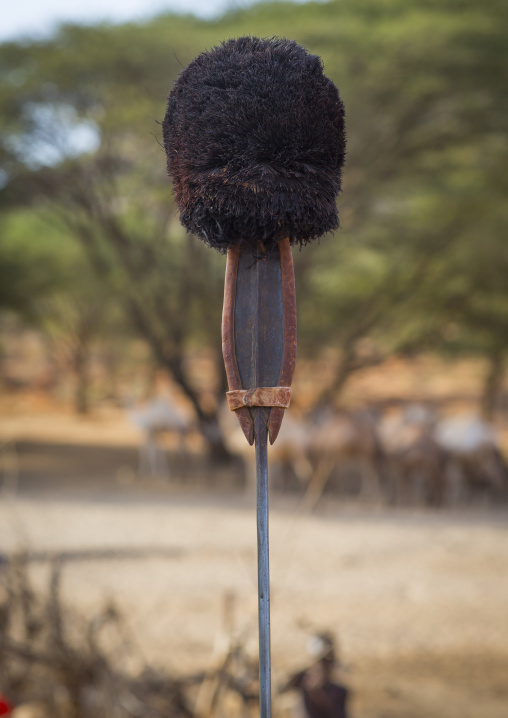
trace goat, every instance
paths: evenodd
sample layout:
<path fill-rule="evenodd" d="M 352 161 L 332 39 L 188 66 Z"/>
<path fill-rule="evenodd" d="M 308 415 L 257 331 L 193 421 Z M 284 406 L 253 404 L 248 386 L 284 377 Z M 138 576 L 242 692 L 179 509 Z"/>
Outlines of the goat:
<path fill-rule="evenodd" d="M 403 412 L 383 417 L 379 423 L 378 431 L 387 460 L 390 478 L 389 497 L 392 503 L 421 502 L 440 506 L 444 501 L 445 491 L 444 469 L 445 465 L 445 454 L 434 435 L 435 415 L 423 406 L 414 404 L 407 407 Z"/>
<path fill-rule="evenodd" d="M 139 475 L 144 476 L 161 476 L 169 479 L 169 469 L 165 450 L 160 444 L 161 437 L 165 434 L 178 435 L 180 449 L 184 448 L 184 439 L 192 427 L 192 421 L 175 407 L 168 398 L 160 396 L 152 399 L 142 406 L 127 411 L 128 420 L 143 434 L 143 440 L 140 446 L 139 465 Z"/>
<path fill-rule="evenodd" d="M 473 493 L 486 492 L 494 497 L 506 499 L 508 492 L 508 466 L 500 449 L 496 432 L 490 424 L 475 415 L 460 415 L 445 418 L 438 422 L 435 432 L 437 442 L 447 454 L 446 474 L 455 502 L 462 494 L 469 498 Z"/>

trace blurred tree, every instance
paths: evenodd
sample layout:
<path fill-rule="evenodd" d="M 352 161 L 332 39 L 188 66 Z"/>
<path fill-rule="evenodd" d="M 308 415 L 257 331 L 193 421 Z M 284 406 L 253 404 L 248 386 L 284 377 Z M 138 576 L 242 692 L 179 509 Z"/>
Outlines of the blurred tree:
<path fill-rule="evenodd" d="M 36 312 L 37 302 L 62 280 L 59 265 L 50 247 L 40 245 L 34 241 L 30 231 L 32 229 L 26 221 L 14 221 L 12 216 L 3 215 L 0 224 L 0 311 L 8 310 L 17 312 L 27 319 L 33 319 Z"/>
<path fill-rule="evenodd" d="M 490 199 L 486 197 L 482 203 L 482 211 L 476 223 L 472 223 L 462 234 L 460 242 L 434 265 L 428 292 L 421 292 L 417 299 L 405 309 L 416 317 L 421 317 L 419 332 L 408 333 L 408 346 L 418 351 L 424 344 L 427 348 L 438 349 L 453 357 L 463 355 L 475 355 L 486 359 L 486 369 L 480 409 L 487 420 L 493 419 L 503 389 L 508 351 L 508 254 L 503 234 L 508 223 L 508 211 L 504 203 L 491 201 L 496 197 L 493 192 Z M 410 325 L 409 316 L 405 325 Z M 439 290 L 431 292 L 433 286 Z"/>
<path fill-rule="evenodd" d="M 112 289 L 139 335 L 147 341 L 160 365 L 168 370 L 191 401 L 214 456 L 226 456 L 217 422 L 217 403 L 204 402 L 188 373 L 187 356 L 192 346 L 206 345 L 215 349 L 217 371 L 212 390 L 218 397 L 225 385 L 220 352 L 220 325 L 223 261 L 191 238 L 186 240 L 174 214 L 165 167 L 164 154 L 155 137 L 156 121 L 164 113 L 164 98 L 180 66 L 175 52 L 169 54 L 160 23 L 145 27 L 125 26 L 114 28 L 64 28 L 54 41 L 32 47 L 30 53 L 15 45 L 4 46 L 5 54 L 13 65 L 6 76 L 11 77 L 15 68 L 28 67 L 21 94 L 16 81 L 3 98 L 9 121 L 3 144 L 4 171 L 10 177 L 3 194 L 6 206 L 31 205 L 36 212 L 43 206 L 66 231 L 79 239 L 100 281 Z M 173 38 L 178 34 L 174 17 L 170 25 Z"/>
<path fill-rule="evenodd" d="M 507 250 L 506 174 L 508 97 L 503 89 L 508 79 L 508 47 L 503 38 L 508 21 L 508 5 L 497 1 L 489 2 L 489 12 L 469 0 L 356 2 L 347 0 L 323 6 L 303 6 L 307 22 L 299 31 L 299 39 L 322 53 L 328 71 L 336 78 L 346 103 L 349 135 L 341 242 L 324 242 L 315 254 L 311 248 L 304 272 L 307 291 L 302 303 L 302 335 L 314 352 L 317 344 L 331 343 L 342 350 L 335 377 L 322 398 L 337 397 L 351 373 L 375 364 L 396 353 L 450 348 L 445 336 L 447 325 L 461 321 L 462 343 L 454 343 L 455 351 L 483 353 L 492 362 L 483 405 L 487 406 L 499 391 L 501 379 L 499 346 L 508 335 L 505 306 L 508 285 L 493 278 L 506 276 Z M 482 303 L 482 319 L 472 309 Z"/>
<path fill-rule="evenodd" d="M 92 301 L 88 292 L 86 297 L 78 298 L 68 293 L 58 296 L 54 296 L 44 302 L 42 308 L 44 316 L 43 325 L 51 340 L 53 349 L 63 367 L 70 369 L 75 378 L 75 408 L 78 414 L 87 414 L 89 409 L 90 363 L 93 341 L 97 336 L 101 323 L 103 309 L 100 297 L 94 297 Z"/>
<path fill-rule="evenodd" d="M 246 34 L 291 36 L 323 56 L 326 72 L 336 80 L 346 103 L 349 138 L 340 242 L 330 238 L 295 255 L 299 284 L 301 347 L 314 353 L 325 344 L 339 347 L 342 359 L 327 394 L 337 395 L 352 372 L 383 360 L 394 352 L 447 347 L 443 332 L 450 323 L 460 323 L 463 341 L 456 351 L 480 351 L 494 358 L 493 337 L 506 336 L 503 286 L 488 280 L 488 273 L 505 253 L 506 215 L 501 209 L 506 191 L 507 44 L 505 34 L 508 6 L 500 0 L 489 0 L 488 7 L 466 0 L 345 0 L 297 6 L 285 3 L 264 4 L 226 15 L 220 22 L 207 22 L 167 15 L 142 25 L 63 27 L 51 41 L 0 45 L 0 68 L 6 80 L 0 90 L 3 131 L 0 146 L 0 202 L 7 211 L 17 206 L 52 215 L 70 235 L 78 237 L 99 280 L 113 291 L 131 323 L 150 346 L 159 365 L 167 368 L 191 401 L 215 455 L 224 453 L 217 422 L 217 408 L 224 386 L 219 332 L 224 260 L 184 235 L 174 214 L 156 120 L 163 116 L 165 99 L 175 76 L 197 53 L 225 37 Z M 189 370 L 189 351 L 206 346 L 215 356 L 214 401 L 208 401 Z M 492 249 L 482 277 L 477 259 L 487 238 Z M 500 371 L 492 369 L 491 387 L 497 387 Z M 492 368 L 503 363 L 491 358 Z M 480 305 L 482 330 L 478 330 Z"/>
<path fill-rule="evenodd" d="M 78 413 L 87 413 L 89 406 L 89 367 L 92 345 L 107 332 L 111 336 L 127 335 L 115 306 L 109 286 L 98 281 L 78 243 L 70 241 L 67 233 L 55 223 L 50 221 L 52 214 L 47 215 L 12 211 L 4 217 L 0 258 L 0 272 L 5 271 L 0 292 L 0 309 L 14 311 L 27 323 L 38 328 L 49 342 L 49 352 L 55 371 L 69 369 L 75 378 L 75 406 Z M 6 256 L 11 262 L 3 261 Z"/>
<path fill-rule="evenodd" d="M 68 259 L 65 283 L 41 299 L 37 306 L 36 320 L 49 342 L 50 351 L 58 367 L 64 372 L 69 370 L 74 380 L 74 404 L 76 412 L 80 414 L 87 414 L 90 409 L 91 365 L 93 350 L 103 346 L 111 339 L 124 344 L 128 333 L 121 316 L 119 317 L 112 293 L 107 285 L 100 283 L 83 261 L 76 262 L 82 252 L 74 252 L 74 257 Z"/>

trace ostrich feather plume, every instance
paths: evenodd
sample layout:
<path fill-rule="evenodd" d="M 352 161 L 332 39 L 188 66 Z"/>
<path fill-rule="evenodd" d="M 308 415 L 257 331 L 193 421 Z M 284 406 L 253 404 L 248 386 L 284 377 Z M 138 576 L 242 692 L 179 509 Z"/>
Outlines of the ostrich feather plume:
<path fill-rule="evenodd" d="M 341 188 L 341 174 L 345 153 L 344 109 L 337 88 L 324 74 L 321 60 L 291 40 L 243 37 L 228 41 L 199 56 L 180 74 L 170 95 L 163 125 L 163 135 L 169 173 L 172 178 L 182 225 L 209 245 L 223 251 L 230 245 L 262 241 L 267 248 L 288 236 L 292 244 L 304 244 L 338 227 L 337 196 Z"/>

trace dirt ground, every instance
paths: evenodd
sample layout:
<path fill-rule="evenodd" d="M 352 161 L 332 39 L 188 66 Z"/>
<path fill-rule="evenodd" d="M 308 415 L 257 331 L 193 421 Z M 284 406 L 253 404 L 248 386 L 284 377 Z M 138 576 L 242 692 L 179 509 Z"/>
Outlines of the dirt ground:
<path fill-rule="evenodd" d="M 343 681 L 352 689 L 352 718 L 505 718 L 508 713 L 508 516 L 505 510 L 398 511 L 328 500 L 311 516 L 295 515 L 294 499 L 273 497 L 271 510 L 272 632 L 275 683 L 307 663 L 306 642 L 316 629 L 332 629 L 340 641 Z M 256 650 L 256 618 L 255 509 L 250 501 L 234 490 L 204 494 L 202 490 L 177 487 L 133 486 L 98 490 L 94 483 L 76 490 L 20 488 L 16 496 L 5 492 L 0 501 L 0 545 L 5 554 L 21 548 L 34 552 L 32 570 L 35 581 L 44 581 L 48 565 L 39 559 L 44 552 L 66 552 L 67 559 L 63 576 L 63 596 L 74 609 L 89 615 L 106 600 L 113 599 L 125 614 L 145 660 L 181 674 L 208 666 L 221 625 L 225 596 L 233 596 L 235 630 L 245 632 L 253 655 Z"/>
<path fill-rule="evenodd" d="M 273 496 L 271 508 L 272 640 L 275 687 L 291 672 L 308 664 L 307 643 L 314 631 L 325 629 L 335 632 L 340 644 L 341 678 L 352 690 L 351 718 L 506 718 L 508 714 L 508 508 L 490 505 L 443 510 L 394 509 L 325 497 L 313 515 L 295 515 L 296 496 Z M 239 490 L 238 466 L 214 477 L 214 492 L 205 487 L 211 476 L 197 450 L 179 486 L 136 481 L 139 437 L 119 411 L 100 411 L 85 420 L 32 397 L 4 403 L 0 413 L 0 554 L 22 549 L 32 553 L 31 571 L 35 582 L 47 586 L 48 564 L 44 556 L 64 553 L 63 595 L 69 606 L 88 617 L 111 598 L 125 614 L 143 660 L 180 674 L 195 673 L 209 665 L 223 626 L 224 605 L 234 605 L 232 621 L 236 631 L 246 635 L 251 653 L 256 656 L 257 628 L 255 506 Z M 394 365 L 375 375 L 362 374 L 350 391 L 357 401 L 386 400 L 386 391 L 398 399 L 409 395 L 439 404 L 443 395 L 454 397 L 450 408 L 469 409 L 476 400 L 482 372 L 468 364 L 449 373 L 424 362 L 409 373 Z M 508 449 L 506 411 L 498 428 Z M 302 379 L 300 393 L 305 399 L 306 383 Z"/>

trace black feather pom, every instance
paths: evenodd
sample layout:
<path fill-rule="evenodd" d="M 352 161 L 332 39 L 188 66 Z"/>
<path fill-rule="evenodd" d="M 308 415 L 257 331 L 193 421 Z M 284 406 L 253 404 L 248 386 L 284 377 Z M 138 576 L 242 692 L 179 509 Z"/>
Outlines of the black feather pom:
<path fill-rule="evenodd" d="M 345 154 L 344 108 L 335 85 L 324 75 L 321 60 L 294 42 L 284 39 L 263 39 L 243 37 L 225 43 L 199 56 L 181 73 L 170 95 L 163 125 L 163 135 L 169 173 L 172 177 L 182 224 L 208 244 L 224 252 L 229 245 L 263 241 L 267 249 L 286 236 L 293 243 L 304 244 L 338 227 L 337 196 L 341 188 L 341 171 Z"/>

